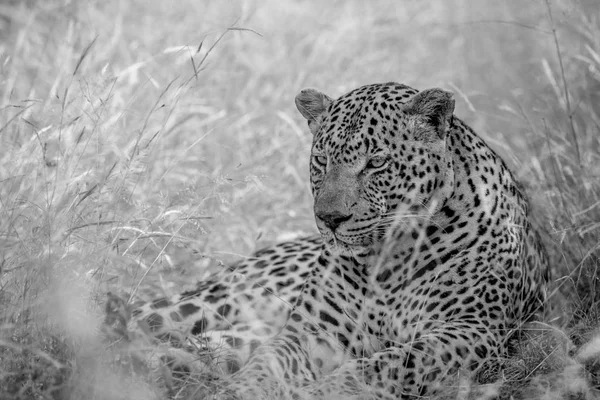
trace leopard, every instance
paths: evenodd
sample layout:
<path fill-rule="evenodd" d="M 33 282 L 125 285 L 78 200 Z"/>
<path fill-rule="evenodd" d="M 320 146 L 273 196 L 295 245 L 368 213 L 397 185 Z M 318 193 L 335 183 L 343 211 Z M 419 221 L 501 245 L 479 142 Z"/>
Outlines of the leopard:
<path fill-rule="evenodd" d="M 336 99 L 314 89 L 301 90 L 294 100 L 313 138 L 309 165 L 314 216 L 319 235 L 283 242 L 261 250 L 193 288 L 170 298 L 159 298 L 134 307 L 126 322 L 128 335 L 146 336 L 193 354 L 201 348 L 225 353 L 213 366 L 223 373 L 223 382 L 213 399 L 311 398 L 365 398 L 390 399 L 434 396 L 457 377 L 472 379 L 506 354 L 508 340 L 522 324 L 536 318 L 545 305 L 550 274 L 547 255 L 532 217 L 531 206 L 523 188 L 501 157 L 472 129 L 455 115 L 454 93 L 436 87 L 420 91 L 403 84 L 389 82 L 362 86 Z"/>

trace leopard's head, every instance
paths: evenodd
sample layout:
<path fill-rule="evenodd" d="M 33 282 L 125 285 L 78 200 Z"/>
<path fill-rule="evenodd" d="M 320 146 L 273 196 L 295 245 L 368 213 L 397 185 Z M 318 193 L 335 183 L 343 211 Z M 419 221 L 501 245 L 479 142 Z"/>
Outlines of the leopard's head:
<path fill-rule="evenodd" d="M 446 149 L 447 133 L 452 122 L 454 101 L 451 93 L 438 89 L 419 91 L 400 84 L 387 83 L 363 86 L 335 100 L 313 89 L 302 90 L 296 97 L 297 108 L 307 120 L 313 139 L 310 163 L 311 186 L 314 198 L 314 209 L 317 225 L 326 243 L 333 247 L 353 248 L 366 247 L 383 238 L 390 227 L 408 217 L 425 218 L 437 211 L 454 186 L 451 158 Z"/>

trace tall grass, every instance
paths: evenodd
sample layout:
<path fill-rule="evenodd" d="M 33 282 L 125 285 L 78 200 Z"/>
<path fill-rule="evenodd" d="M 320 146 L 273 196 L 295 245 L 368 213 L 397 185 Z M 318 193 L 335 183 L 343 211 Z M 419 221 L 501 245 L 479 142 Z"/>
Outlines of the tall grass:
<path fill-rule="evenodd" d="M 207 1 L 151 2 L 136 0 L 87 1 L 7 1 L 0 6 L 0 398 L 107 399 L 162 398 L 164 388 L 134 371 L 133 361 L 113 352 L 99 336 L 105 292 L 127 293 L 143 299 L 158 291 L 171 294 L 219 269 L 221 264 L 246 255 L 263 243 L 314 231 L 306 165 L 311 139 L 293 107 L 293 97 L 304 86 L 318 87 L 334 97 L 362 84 L 395 80 L 420 88 L 440 86 L 456 91 L 458 112 L 506 159 L 527 187 L 550 253 L 556 281 L 551 291 L 554 308 L 541 335 L 527 335 L 516 345 L 505 386 L 492 388 L 506 396 L 560 398 L 567 393 L 592 393 L 600 384 L 596 335 L 599 323 L 598 250 L 599 241 L 600 9 L 594 1 L 508 2 L 453 0 L 422 2 L 329 2 L 294 1 L 230 2 Z"/>

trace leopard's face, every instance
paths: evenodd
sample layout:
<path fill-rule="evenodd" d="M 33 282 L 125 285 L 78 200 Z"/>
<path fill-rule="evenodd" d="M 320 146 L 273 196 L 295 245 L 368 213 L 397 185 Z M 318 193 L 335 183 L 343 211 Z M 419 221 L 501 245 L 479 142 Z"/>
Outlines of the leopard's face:
<path fill-rule="evenodd" d="M 314 135 L 310 164 L 311 185 L 314 197 L 314 210 L 318 227 L 326 243 L 338 247 L 367 247 L 383 238 L 389 227 L 402 222 L 407 217 L 425 217 L 440 203 L 443 188 L 448 187 L 450 165 L 445 152 L 445 133 L 452 115 L 453 103 L 450 94 L 437 89 L 421 92 L 402 85 L 390 83 L 362 87 L 334 101 L 315 91 L 303 91 L 297 98 L 298 107 L 309 122 L 309 126 Z M 311 100 L 302 99 L 303 94 Z"/>

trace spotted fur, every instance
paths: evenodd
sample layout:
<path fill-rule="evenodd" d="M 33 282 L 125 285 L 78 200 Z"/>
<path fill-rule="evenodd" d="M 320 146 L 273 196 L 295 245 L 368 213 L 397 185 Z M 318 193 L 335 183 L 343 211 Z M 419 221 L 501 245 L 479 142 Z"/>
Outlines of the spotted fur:
<path fill-rule="evenodd" d="M 295 100 L 300 113 L 306 118 L 313 137 L 310 167 L 315 217 L 321 236 L 271 246 L 232 268 L 235 274 L 214 279 L 172 299 L 159 299 L 136 310 L 132 324 L 146 327 L 145 334 L 169 340 L 203 336 L 211 346 L 224 341 L 235 365 L 226 370 L 233 374 L 221 398 L 263 398 L 285 395 L 328 398 L 334 395 L 359 396 L 358 390 L 369 391 L 374 398 L 391 399 L 434 394 L 450 378 L 461 372 L 474 373 L 503 354 L 511 331 L 534 316 L 544 302 L 548 270 L 545 254 L 529 218 L 529 205 L 523 191 L 501 158 L 461 120 L 454 116 L 453 94 L 439 89 L 419 91 L 395 82 L 363 86 L 335 100 L 313 89 L 303 90 Z"/>

